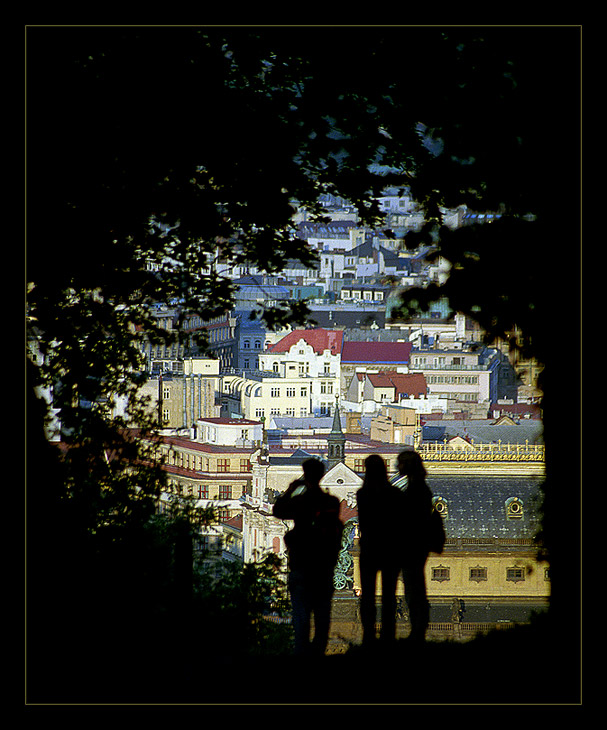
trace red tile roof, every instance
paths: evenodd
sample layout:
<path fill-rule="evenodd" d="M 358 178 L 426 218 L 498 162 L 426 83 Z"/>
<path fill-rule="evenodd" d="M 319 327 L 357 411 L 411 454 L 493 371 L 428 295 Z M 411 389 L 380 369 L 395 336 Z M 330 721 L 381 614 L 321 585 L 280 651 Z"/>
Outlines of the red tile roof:
<path fill-rule="evenodd" d="M 356 342 L 351 341 L 344 342 L 342 350 L 342 363 L 408 363 L 412 346 L 411 342 Z"/>
<path fill-rule="evenodd" d="M 366 374 L 373 387 L 395 388 L 395 397 L 402 393 L 415 396 L 426 395 L 428 391 L 426 380 L 423 373 L 411 373 L 409 374 L 386 371 L 384 372 Z"/>
<path fill-rule="evenodd" d="M 269 352 L 278 353 L 288 352 L 292 346 L 297 344 L 302 339 L 313 348 L 317 354 L 321 354 L 326 350 L 330 350 L 332 355 L 341 353 L 343 342 L 343 331 L 339 330 L 329 330 L 320 328 L 304 330 L 300 329 L 292 331 L 273 346 L 269 348 Z"/>

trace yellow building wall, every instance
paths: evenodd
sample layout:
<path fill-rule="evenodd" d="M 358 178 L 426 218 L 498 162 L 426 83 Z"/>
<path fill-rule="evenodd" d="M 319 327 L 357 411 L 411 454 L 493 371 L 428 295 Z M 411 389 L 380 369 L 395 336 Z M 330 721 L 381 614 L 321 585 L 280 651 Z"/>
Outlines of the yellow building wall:
<path fill-rule="evenodd" d="M 430 599 L 434 597 L 504 597 L 547 598 L 550 594 L 550 583 L 547 577 L 548 563 L 537 559 L 530 555 L 516 555 L 511 553 L 498 555 L 484 554 L 451 555 L 429 556 L 425 568 L 427 594 Z M 526 578 L 521 581 L 506 580 L 507 569 L 517 567 L 524 568 Z M 360 590 L 360 575 L 358 554 L 353 554 L 353 568 L 354 590 Z M 470 579 L 470 568 L 487 567 L 487 580 L 475 581 Z M 449 568 L 449 580 L 440 581 L 432 579 L 433 568 Z M 404 595 L 404 587 L 400 577 L 397 586 L 397 595 Z M 381 580 L 377 579 L 376 594 L 381 595 Z"/>

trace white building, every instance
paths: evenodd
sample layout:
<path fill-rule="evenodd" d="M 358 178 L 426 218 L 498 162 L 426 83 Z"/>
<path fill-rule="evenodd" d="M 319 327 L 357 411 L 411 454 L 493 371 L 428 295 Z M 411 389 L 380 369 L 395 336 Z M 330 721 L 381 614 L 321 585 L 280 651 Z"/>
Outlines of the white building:
<path fill-rule="evenodd" d="M 259 421 L 245 419 L 227 418 L 213 418 L 197 419 L 196 424 L 196 441 L 213 445 L 249 447 L 261 444 L 263 437 L 263 424 Z"/>
<path fill-rule="evenodd" d="M 232 395 L 240 398 L 240 408 L 242 416 L 247 419 L 264 419 L 268 421 L 271 416 L 279 416 L 304 417 L 309 415 L 313 412 L 312 389 L 313 381 L 309 376 L 296 374 L 288 377 L 274 376 L 269 373 L 266 378 L 261 373 L 240 378 L 233 377 L 228 385 L 228 377 L 224 377 L 224 388 L 230 387 Z"/>
<path fill-rule="evenodd" d="M 276 376 L 273 382 L 262 381 L 262 390 L 251 388 L 251 397 L 261 397 L 262 401 L 252 407 L 256 409 L 270 409 L 264 416 L 275 415 L 302 416 L 311 415 L 327 415 L 331 413 L 335 398 L 339 393 L 339 388 L 341 369 L 341 353 L 343 342 L 343 331 L 318 328 L 307 330 L 294 330 L 259 356 L 260 369 Z"/>
<path fill-rule="evenodd" d="M 446 350 L 430 349 L 411 352 L 410 372 L 422 371 L 425 376 L 430 395 L 471 403 L 492 403 L 497 401 L 498 393 L 498 370 L 500 359 L 496 350 L 486 350 L 481 353 L 458 350 Z"/>

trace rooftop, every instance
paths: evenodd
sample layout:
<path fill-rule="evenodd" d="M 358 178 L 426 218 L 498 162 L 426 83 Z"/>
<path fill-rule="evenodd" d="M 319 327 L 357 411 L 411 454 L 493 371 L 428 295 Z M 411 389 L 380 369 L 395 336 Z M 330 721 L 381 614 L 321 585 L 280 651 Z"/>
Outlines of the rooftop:
<path fill-rule="evenodd" d="M 427 382 L 423 373 L 404 373 L 388 372 L 384 371 L 379 373 L 368 373 L 367 378 L 374 387 L 387 388 L 395 388 L 395 395 L 403 394 L 418 396 L 427 394 L 428 390 Z"/>
<path fill-rule="evenodd" d="M 515 539 L 529 539 L 533 537 L 540 525 L 541 479 L 527 478 L 491 478 L 477 477 L 455 478 L 442 477 L 428 480 L 428 484 L 435 498 L 442 497 L 447 504 L 447 516 L 444 521 L 447 538 L 456 539 L 508 538 Z M 513 519 L 508 517 L 507 501 L 516 497 L 522 504 L 522 516 Z"/>
<path fill-rule="evenodd" d="M 292 346 L 303 340 L 314 349 L 317 354 L 323 354 L 324 350 L 329 350 L 333 355 L 338 354 L 342 351 L 343 337 L 343 331 L 317 328 L 315 329 L 297 329 L 288 334 L 273 346 L 268 349 L 268 352 L 277 353 L 281 353 L 288 352 Z"/>
<path fill-rule="evenodd" d="M 407 342 L 347 342 L 343 343 L 342 356 L 342 363 L 408 363 L 412 347 L 411 343 Z"/>
<path fill-rule="evenodd" d="M 423 442 L 436 441 L 442 442 L 445 438 L 450 439 L 459 435 L 464 438 L 475 443 L 496 443 L 500 441 L 505 444 L 524 444 L 526 440 L 531 444 L 543 444 L 543 423 L 537 419 L 523 419 L 518 423 L 510 425 L 502 425 L 496 424 L 494 418 L 485 420 L 433 420 L 423 426 Z M 422 415 L 422 423 L 425 416 Z"/>

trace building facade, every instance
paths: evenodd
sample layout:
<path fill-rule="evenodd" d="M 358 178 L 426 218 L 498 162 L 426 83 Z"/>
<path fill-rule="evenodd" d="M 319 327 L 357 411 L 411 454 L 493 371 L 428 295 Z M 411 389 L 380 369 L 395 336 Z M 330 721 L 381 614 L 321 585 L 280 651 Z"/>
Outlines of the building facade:
<path fill-rule="evenodd" d="M 152 376 L 143 384 L 141 392 L 150 398 L 150 409 L 157 413 L 162 428 L 173 429 L 191 428 L 198 418 L 211 418 L 219 416 L 219 405 L 218 396 L 220 387 L 219 370 L 219 361 L 206 358 L 191 358 L 180 360 L 180 372 L 167 372 Z"/>

